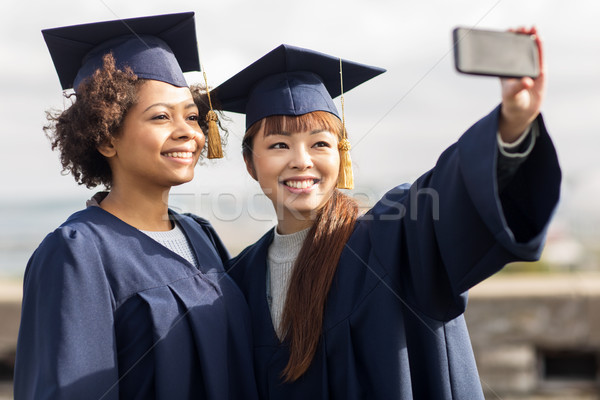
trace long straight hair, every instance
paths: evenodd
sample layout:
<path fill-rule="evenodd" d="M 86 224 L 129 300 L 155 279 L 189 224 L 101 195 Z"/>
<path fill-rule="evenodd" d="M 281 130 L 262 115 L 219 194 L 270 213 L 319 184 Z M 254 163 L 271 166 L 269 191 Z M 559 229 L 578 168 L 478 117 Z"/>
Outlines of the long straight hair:
<path fill-rule="evenodd" d="M 315 213 L 315 219 L 305 240 L 294 265 L 280 327 L 290 348 L 290 357 L 288 363 L 282 372 L 282 376 L 286 382 L 293 382 L 304 374 L 312 362 L 322 334 L 324 312 L 327 298 L 343 248 L 353 231 L 358 214 L 358 205 L 353 199 L 334 189 L 332 195 L 322 208 Z M 267 135 L 273 132 L 300 132 L 322 129 L 338 135 L 340 141 L 342 133 L 342 123 L 337 117 L 327 112 L 318 111 L 298 116 L 270 116 L 254 124 L 247 130 L 242 143 L 244 158 L 252 164 L 252 147 L 254 137 L 260 132 Z"/>

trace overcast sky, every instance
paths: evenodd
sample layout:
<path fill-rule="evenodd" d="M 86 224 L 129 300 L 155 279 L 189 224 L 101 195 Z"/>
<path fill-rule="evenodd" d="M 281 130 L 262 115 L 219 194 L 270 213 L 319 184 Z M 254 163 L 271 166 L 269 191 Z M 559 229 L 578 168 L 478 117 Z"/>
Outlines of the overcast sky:
<path fill-rule="evenodd" d="M 583 222 L 591 219 L 583 211 L 594 211 L 595 222 L 599 222 L 597 200 L 600 195 L 600 166 L 598 162 L 600 111 L 600 3 L 590 0 L 557 1 L 549 0 L 429 0 L 413 1 L 389 0 L 356 1 L 352 0 L 254 1 L 229 0 L 205 1 L 172 1 L 63 0 L 59 1 L 3 1 L 0 7 L 0 107 L 2 144 L 0 148 L 1 200 L 27 201 L 34 198 L 88 198 L 91 192 L 76 185 L 70 176 L 61 176 L 57 154 L 51 151 L 42 131 L 45 109 L 64 107 L 60 85 L 40 31 L 45 28 L 122 18 L 195 10 L 201 56 L 211 85 L 215 86 L 281 43 L 306 47 L 352 60 L 387 68 L 386 73 L 346 94 L 346 117 L 353 148 L 356 189 L 376 192 L 413 179 L 432 166 L 440 153 L 474 122 L 494 108 L 501 98 L 497 79 L 458 75 L 453 69 L 451 47 L 451 29 L 458 25 L 494 29 L 536 25 L 544 41 L 549 78 L 548 93 L 543 109 L 547 125 L 558 151 L 565 178 L 564 213 Z M 176 190 L 180 193 L 236 193 L 257 191 L 257 187 L 244 172 L 239 149 L 244 119 L 234 117 L 230 124 L 230 140 L 226 159 L 197 168 L 195 181 Z M 187 76 L 192 84 L 202 77 L 199 73 Z"/>

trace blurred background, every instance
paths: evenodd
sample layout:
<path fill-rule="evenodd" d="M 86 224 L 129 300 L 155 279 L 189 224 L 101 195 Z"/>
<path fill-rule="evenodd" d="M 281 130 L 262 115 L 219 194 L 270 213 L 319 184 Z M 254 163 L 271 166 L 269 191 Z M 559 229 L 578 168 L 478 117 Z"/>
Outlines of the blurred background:
<path fill-rule="evenodd" d="M 500 93 L 498 79 L 460 75 L 453 68 L 451 32 L 455 26 L 501 29 L 536 25 L 543 39 L 548 76 L 548 92 L 542 112 L 557 149 L 563 172 L 563 193 L 540 263 L 513 265 L 472 291 L 467 317 L 486 396 L 491 399 L 535 399 L 542 398 L 599 399 L 600 320 L 593 311 L 600 295 L 599 263 L 600 183 L 599 145 L 600 93 L 600 3 L 583 0 L 566 2 L 533 0 L 427 0 L 412 2 L 385 0 L 256 1 L 224 0 L 209 2 L 172 0 L 168 2 L 93 0 L 85 2 L 66 0 L 29 2 L 4 1 L 0 6 L 0 113 L 1 120 L 0 173 L 0 321 L 0 392 L 11 398 L 10 382 L 18 322 L 22 278 L 27 260 L 44 236 L 84 205 L 96 191 L 77 186 L 71 176 L 62 175 L 57 153 L 52 152 L 42 129 L 46 110 L 68 107 L 41 34 L 40 29 L 106 20 L 195 10 L 200 53 L 211 86 L 215 86 L 283 42 L 386 68 L 388 72 L 345 94 L 345 107 L 355 172 L 355 196 L 367 206 L 396 184 L 411 181 L 433 166 L 441 152 L 459 138 L 460 134 L 499 103 Z M 234 255 L 274 225 L 271 206 L 245 171 L 240 151 L 244 122 L 241 116 L 228 114 L 229 137 L 225 160 L 207 161 L 197 167 L 195 180 L 172 191 L 170 205 L 180 211 L 193 212 L 210 219 Z M 188 83 L 203 82 L 201 73 L 188 73 Z"/>

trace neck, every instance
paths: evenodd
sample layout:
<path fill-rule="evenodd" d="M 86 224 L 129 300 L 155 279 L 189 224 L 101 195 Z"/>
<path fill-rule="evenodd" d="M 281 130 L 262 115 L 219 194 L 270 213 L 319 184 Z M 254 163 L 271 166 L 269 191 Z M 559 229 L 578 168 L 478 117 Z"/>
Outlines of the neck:
<path fill-rule="evenodd" d="M 277 233 L 284 235 L 295 233 L 308 228 L 314 224 L 314 219 L 309 216 L 305 218 L 299 218 L 295 215 L 285 215 L 281 218 L 278 218 Z"/>
<path fill-rule="evenodd" d="M 100 203 L 100 207 L 130 225 L 140 230 L 155 231 L 164 231 L 171 230 L 172 226 L 168 216 L 168 197 L 170 189 L 152 190 L 141 191 L 131 187 L 125 189 L 120 185 L 115 185 L 105 199 Z"/>

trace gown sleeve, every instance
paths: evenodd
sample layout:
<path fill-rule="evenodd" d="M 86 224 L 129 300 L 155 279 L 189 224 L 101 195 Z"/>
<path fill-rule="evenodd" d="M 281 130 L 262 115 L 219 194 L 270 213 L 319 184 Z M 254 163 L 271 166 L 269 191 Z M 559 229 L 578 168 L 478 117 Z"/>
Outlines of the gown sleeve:
<path fill-rule="evenodd" d="M 497 166 L 498 145 L 496 137 L 500 107 L 474 125 L 453 145 L 440 156 L 435 167 L 411 185 L 400 186 L 387 193 L 365 217 L 371 226 L 370 239 L 374 256 L 396 283 L 407 302 L 436 320 L 451 320 L 465 311 L 468 289 L 501 269 L 506 263 L 519 260 L 530 261 L 538 259 L 543 247 L 546 230 L 559 198 L 561 174 L 555 151 L 540 114 L 537 120 L 539 135 L 531 152 L 502 191 L 498 191 Z"/>
<path fill-rule="evenodd" d="M 15 399 L 118 399 L 118 377 L 115 338 L 113 324 L 114 300 L 95 243 L 77 231 L 63 226 L 47 237 L 30 259 L 25 274 L 22 316 L 17 348 L 14 387 Z"/>
<path fill-rule="evenodd" d="M 496 174 L 498 192 L 502 193 L 508 184 L 512 179 L 521 165 L 527 158 L 534 146 L 537 135 L 539 130 L 537 122 L 533 122 L 528 130 L 515 143 L 509 144 L 503 142 L 499 132 L 497 133 L 498 147 L 497 173 Z"/>

